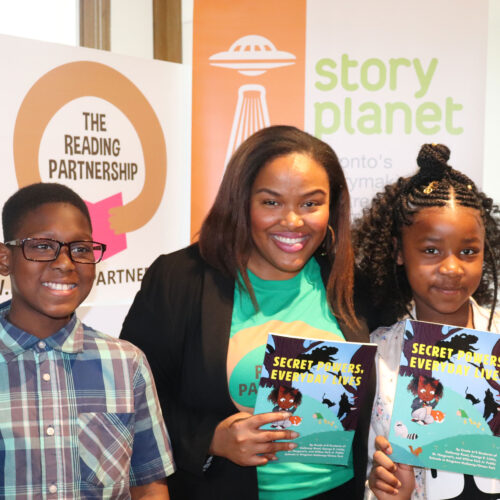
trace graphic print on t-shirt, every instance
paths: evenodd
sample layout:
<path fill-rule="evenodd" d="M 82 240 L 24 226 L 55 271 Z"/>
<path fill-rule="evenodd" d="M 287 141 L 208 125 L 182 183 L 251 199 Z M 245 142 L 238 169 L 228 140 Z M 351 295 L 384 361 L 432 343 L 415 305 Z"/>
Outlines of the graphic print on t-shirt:
<path fill-rule="evenodd" d="M 228 352 L 227 369 L 230 395 L 235 405 L 240 411 L 253 412 L 261 371 L 261 364 L 264 357 L 266 343 L 269 332 L 280 333 L 284 335 L 300 337 L 307 337 L 326 340 L 344 340 L 342 335 L 313 327 L 302 321 L 295 321 L 288 323 L 277 320 L 272 320 L 263 324 L 241 330 L 231 337 Z"/>

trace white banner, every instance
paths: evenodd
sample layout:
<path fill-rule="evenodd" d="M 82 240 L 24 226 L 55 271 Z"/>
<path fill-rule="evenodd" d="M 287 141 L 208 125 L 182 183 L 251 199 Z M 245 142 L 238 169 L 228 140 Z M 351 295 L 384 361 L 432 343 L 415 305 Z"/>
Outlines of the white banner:
<path fill-rule="evenodd" d="M 439 142 L 448 145 L 452 152 L 450 164 L 480 183 L 482 174 L 488 16 L 488 2 L 477 2 L 472 6 L 468 0 L 454 0 L 407 2 L 384 0 L 378 2 L 315 0 L 307 2 L 305 128 L 330 144 L 338 154 L 348 179 L 354 215 L 358 215 L 375 193 L 394 180 L 415 170 L 417 154 L 422 143 Z"/>
<path fill-rule="evenodd" d="M 0 65 L 3 77 L 0 83 L 0 151 L 2 168 L 1 199 L 5 200 L 21 186 L 40 181 L 63 183 L 77 191 L 89 206 L 94 229 L 94 239 L 109 245 L 104 260 L 98 265 L 95 285 L 85 305 L 128 306 L 139 287 L 146 269 L 159 254 L 169 252 L 188 244 L 189 238 L 190 187 L 189 162 L 189 71 L 177 64 L 126 57 L 95 50 L 69 47 L 4 36 L 0 36 Z M 4 278 L 0 283 L 1 299 L 10 299 L 10 281 Z"/>

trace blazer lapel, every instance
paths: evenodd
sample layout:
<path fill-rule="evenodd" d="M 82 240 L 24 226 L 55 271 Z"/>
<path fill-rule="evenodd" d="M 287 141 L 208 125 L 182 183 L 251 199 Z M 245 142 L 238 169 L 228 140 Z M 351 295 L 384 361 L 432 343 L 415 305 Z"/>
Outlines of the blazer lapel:
<path fill-rule="evenodd" d="M 202 296 L 201 329 L 202 333 L 202 358 L 208 361 L 203 371 L 207 378 L 207 386 L 212 387 L 214 391 L 212 397 L 217 398 L 225 406 L 227 411 L 233 413 L 238 411 L 233 404 L 229 394 L 227 375 L 227 357 L 234 296 L 234 279 L 226 277 L 213 268 L 207 266 L 205 269 Z"/>

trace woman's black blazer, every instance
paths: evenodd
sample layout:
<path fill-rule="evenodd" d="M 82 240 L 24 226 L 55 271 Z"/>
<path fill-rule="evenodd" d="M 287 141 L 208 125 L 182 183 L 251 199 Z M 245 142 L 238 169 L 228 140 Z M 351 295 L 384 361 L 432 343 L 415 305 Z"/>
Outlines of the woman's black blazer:
<path fill-rule="evenodd" d="M 172 500 L 225 499 L 254 500 L 258 498 L 256 471 L 255 467 L 242 467 L 220 457 L 215 457 L 211 466 L 203 473 L 203 468 L 215 427 L 222 420 L 238 411 L 229 396 L 226 365 L 233 304 L 234 280 L 226 277 L 210 266 L 201 258 L 197 244 L 173 253 L 158 257 L 146 273 L 141 287 L 124 322 L 121 337 L 133 343 L 144 351 L 152 369 L 163 413 L 172 444 L 177 471 L 167 479 Z M 368 430 L 372 399 L 363 409 L 353 443 L 355 477 L 359 492 L 358 498 L 362 498 L 366 470 Z M 340 324 L 347 341 L 365 342 L 369 340 L 367 327 L 354 331 Z M 320 261 L 324 274 L 328 275 L 328 267 Z M 374 390 L 374 377 L 372 379 L 371 397 Z"/>

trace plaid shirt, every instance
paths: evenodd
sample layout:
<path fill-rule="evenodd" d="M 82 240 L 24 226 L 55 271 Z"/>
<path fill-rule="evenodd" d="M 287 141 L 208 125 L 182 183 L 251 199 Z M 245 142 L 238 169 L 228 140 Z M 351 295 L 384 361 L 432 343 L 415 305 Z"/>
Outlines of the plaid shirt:
<path fill-rule="evenodd" d="M 149 367 L 143 353 L 127 342 L 101 334 L 82 324 L 74 315 L 66 326 L 50 337 L 42 340 L 15 327 L 4 318 L 11 305 L 7 303 L 0 307 L 0 498 L 31 499 L 130 499 L 130 486 L 147 484 L 173 473 L 174 467 L 170 445 Z"/>

